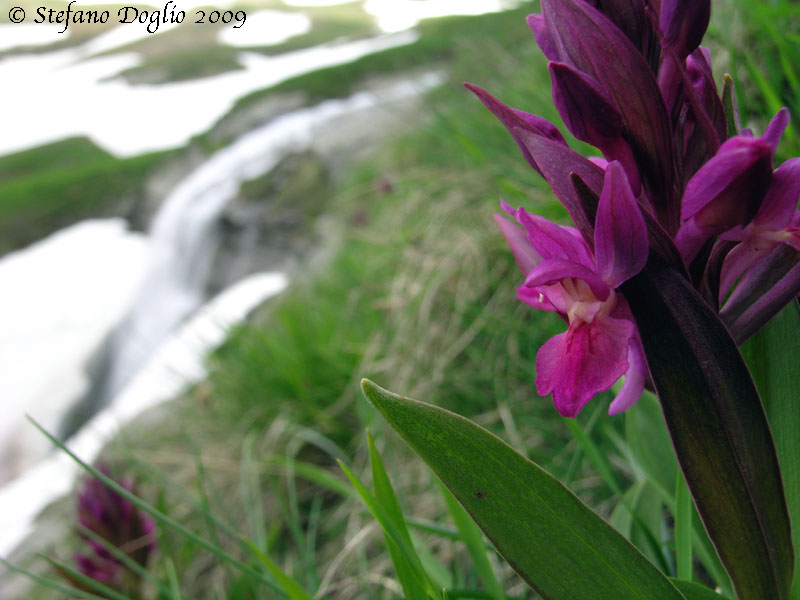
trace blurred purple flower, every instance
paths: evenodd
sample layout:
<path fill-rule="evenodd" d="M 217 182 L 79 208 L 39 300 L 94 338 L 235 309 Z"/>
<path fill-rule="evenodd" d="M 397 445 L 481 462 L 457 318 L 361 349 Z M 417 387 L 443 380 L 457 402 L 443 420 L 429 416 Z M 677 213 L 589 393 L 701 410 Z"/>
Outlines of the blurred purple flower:
<path fill-rule="evenodd" d="M 140 565 L 145 566 L 149 558 L 156 549 L 155 532 L 155 522 L 125 498 L 98 479 L 93 477 L 87 479 L 78 497 L 77 520 L 80 526 L 92 532 L 105 540 L 112 546 L 124 552 Z M 77 569 L 85 575 L 104 584 L 121 586 L 126 572 L 126 567 L 119 561 L 101 544 L 87 538 L 88 552 L 76 554 Z M 127 477 L 119 482 L 122 487 L 129 491 L 134 492 L 134 481 Z M 102 464 L 97 467 L 105 476 L 112 477 L 108 465 Z"/>

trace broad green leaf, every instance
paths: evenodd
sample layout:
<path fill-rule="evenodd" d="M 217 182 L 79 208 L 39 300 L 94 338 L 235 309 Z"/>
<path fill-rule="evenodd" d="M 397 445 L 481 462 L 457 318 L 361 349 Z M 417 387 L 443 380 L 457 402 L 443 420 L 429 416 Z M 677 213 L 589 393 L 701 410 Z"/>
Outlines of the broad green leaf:
<path fill-rule="evenodd" d="M 797 399 L 800 388 L 800 309 L 796 300 L 789 305 L 743 346 L 742 350 L 764 403 L 780 462 L 789 513 L 794 524 L 800 524 L 800 403 Z M 794 600 L 800 599 L 800 561 L 796 561 L 791 596 Z M 800 525 L 796 525 L 792 533 L 795 548 L 800 548 Z"/>
<path fill-rule="evenodd" d="M 723 323 L 687 280 L 652 252 L 645 269 L 621 287 L 633 313 L 644 347 L 653 380 L 678 459 L 701 518 L 734 584 L 740 600 L 788 599 L 794 563 L 789 519 L 777 456 L 763 407 L 744 360 Z"/>
<path fill-rule="evenodd" d="M 503 600 L 505 596 L 503 589 L 496 577 L 491 565 L 481 531 L 475 523 L 446 487 L 442 486 L 442 492 L 450 513 L 464 543 L 472 559 L 475 568 L 492 598 L 496 600 Z"/>
<path fill-rule="evenodd" d="M 681 592 L 685 596 L 686 600 L 725 600 L 725 597 L 706 587 L 696 583 L 692 582 L 673 579 L 672 581 Z"/>
<path fill-rule="evenodd" d="M 379 454 L 374 444 L 374 440 L 369 430 L 367 436 L 374 492 L 376 501 L 380 503 L 394 526 L 409 546 L 413 548 L 413 545 L 393 489 L 384 468 Z M 413 565 L 400 549 L 392 540 L 389 534 L 384 532 L 386 543 L 400 583 L 405 596 L 409 600 L 426 600 L 427 596 L 425 589 L 418 581 L 415 575 L 415 567 L 418 572 L 424 570 L 421 564 Z M 415 554 L 414 558 L 418 563 L 419 559 Z"/>
<path fill-rule="evenodd" d="M 557 480 L 492 434 L 469 420 L 437 407 L 398 396 L 380 388 L 367 380 L 362 380 L 362 388 L 366 397 L 434 471 L 472 517 L 511 566 L 546 600 L 572 600 L 576 598 L 591 598 L 595 600 L 680 600 L 684 598 L 670 581 L 632 545 Z"/>

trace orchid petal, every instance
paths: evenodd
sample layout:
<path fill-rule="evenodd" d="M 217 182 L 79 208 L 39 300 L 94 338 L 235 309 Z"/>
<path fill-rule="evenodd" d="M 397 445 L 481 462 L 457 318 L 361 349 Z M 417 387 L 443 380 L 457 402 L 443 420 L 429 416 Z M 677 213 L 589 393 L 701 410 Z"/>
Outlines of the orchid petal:
<path fill-rule="evenodd" d="M 553 86 L 553 97 L 555 105 L 565 124 L 575 137 L 601 148 L 608 138 L 616 138 L 621 135 L 622 123 L 620 112 L 599 84 L 588 75 L 563 63 L 551 62 L 548 66 Z"/>
<path fill-rule="evenodd" d="M 781 230 L 789 226 L 797 211 L 798 201 L 800 194 L 800 156 L 784 162 L 773 174 L 772 183 L 759 212 L 753 220 L 753 224 L 775 231 Z"/>
<path fill-rule="evenodd" d="M 500 229 L 508 244 L 521 271 L 526 275 L 538 264 L 542 262 L 542 258 L 530 243 L 523 229 L 517 226 L 499 214 L 495 214 L 494 219 Z"/>
<path fill-rule="evenodd" d="M 594 157 L 589 157 L 589 160 L 596 165 L 604 170 L 607 168 L 609 161 L 602 157 L 596 157 L 592 156 Z"/>
<path fill-rule="evenodd" d="M 800 261 L 797 261 L 784 277 L 769 289 L 769 292 L 763 295 L 750 305 L 737 319 L 730 322 L 726 321 L 735 340 L 740 345 L 756 333 L 793 299 L 800 296 Z M 791 249 L 795 252 L 799 251 Z"/>
<path fill-rule="evenodd" d="M 675 236 L 674 241 L 684 260 L 689 265 L 711 234 L 699 225 L 694 219 L 690 219 L 683 224 Z"/>
<path fill-rule="evenodd" d="M 525 279 L 524 285 L 531 288 L 537 288 L 541 286 L 547 286 L 565 279 L 575 279 L 584 281 L 589 287 L 597 300 L 605 301 L 611 292 L 611 288 L 592 270 L 583 265 L 559 258 L 551 258 L 543 262 L 532 270 Z"/>
<path fill-rule="evenodd" d="M 794 297 L 800 292 L 800 252 L 789 245 L 782 244 L 776 247 L 753 268 L 744 275 L 720 311 L 720 316 L 729 328 L 737 344 L 741 344 L 756 332 Z"/>
<path fill-rule="evenodd" d="M 581 237 L 574 234 L 575 230 L 567 227 L 556 225 L 541 216 L 531 214 L 520 207 L 516 213 L 518 222 L 524 227 L 528 235 L 528 239 L 540 256 L 545 259 L 557 258 L 565 259 L 593 269 L 594 263 L 586 243 Z"/>
<path fill-rule="evenodd" d="M 620 112 L 599 84 L 589 76 L 563 63 L 550 62 L 549 69 L 552 81 L 554 103 L 565 124 L 575 137 L 599 148 L 609 160 L 618 160 L 623 163 L 631 181 L 631 187 L 637 195 L 640 190 L 640 183 L 638 167 L 631 148 L 622 136 L 622 122 Z"/>
<path fill-rule="evenodd" d="M 693 92 L 699 106 L 703 107 L 715 130 L 717 139 L 717 146 L 727 139 L 727 124 L 723 105 L 717 90 L 711 66 L 711 58 L 709 49 L 701 46 L 686 58 L 686 72 L 692 82 Z"/>
<path fill-rule="evenodd" d="M 770 146 L 772 149 L 773 157 L 777 149 L 780 139 L 788 125 L 790 120 L 790 116 L 787 108 L 784 107 L 772 118 L 762 137 Z"/>
<path fill-rule="evenodd" d="M 755 265 L 769 253 L 776 246 L 775 242 L 770 243 L 766 242 L 759 244 L 748 240 L 736 245 L 729 253 L 725 259 L 723 265 L 720 283 L 719 300 L 721 301 L 725 298 L 741 275 Z"/>
<path fill-rule="evenodd" d="M 598 275 L 613 289 L 640 271 L 646 263 L 648 254 L 648 233 L 639 205 L 630 188 L 625 171 L 619 162 L 611 162 L 605 172 L 605 180 L 597 212 L 595 227 L 595 251 Z"/>
<path fill-rule="evenodd" d="M 613 21 L 637 49 L 644 52 L 648 39 L 652 33 L 648 27 L 649 23 L 645 15 L 644 4 L 641 0 L 604 0 L 601 11 Z"/>
<path fill-rule="evenodd" d="M 648 372 L 646 361 L 642 347 L 637 335 L 630 339 L 628 354 L 628 369 L 625 374 L 625 382 L 617 395 L 610 404 L 608 414 L 611 416 L 618 414 L 626 410 L 635 404 L 639 399 L 643 393 Z"/>
<path fill-rule="evenodd" d="M 544 293 L 546 290 L 539 288 L 530 288 L 523 285 L 517 288 L 517 298 L 522 302 L 539 310 L 550 312 L 557 312 L 566 315 L 567 308 L 563 299 L 559 299 L 556 294 Z"/>
<path fill-rule="evenodd" d="M 748 223 L 756 214 L 766 193 L 772 176 L 772 153 L 770 145 L 761 139 L 744 138 L 739 136 L 728 140 L 720 147 L 716 155 L 697 171 L 687 185 L 683 198 L 681 216 L 684 220 L 693 218 L 699 227 L 711 235 L 723 232 L 737 225 Z"/>
<path fill-rule="evenodd" d="M 567 331 L 552 338 L 541 347 L 536 356 L 537 369 L 536 384 L 538 393 L 543 396 L 552 392 L 555 405 L 560 414 L 566 417 L 575 417 L 586 403 L 595 395 L 610 388 L 628 369 L 628 351 L 629 341 L 634 331 L 633 323 L 627 320 L 606 318 L 594 320 L 590 323 L 579 321 L 571 325 Z"/>

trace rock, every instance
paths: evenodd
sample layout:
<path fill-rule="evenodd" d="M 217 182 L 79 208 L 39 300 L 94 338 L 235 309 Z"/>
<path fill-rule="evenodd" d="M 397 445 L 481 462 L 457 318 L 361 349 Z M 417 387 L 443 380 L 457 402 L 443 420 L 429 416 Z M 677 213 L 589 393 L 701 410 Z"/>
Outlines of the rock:
<path fill-rule="evenodd" d="M 224 209 L 217 226 L 220 246 L 214 261 L 207 292 L 214 294 L 250 273 L 267 269 L 288 272 L 294 271 L 314 244 L 314 222 L 326 207 L 328 185 L 330 181 L 329 170 L 321 158 L 314 152 L 288 154 L 269 172 L 242 185 L 236 198 Z"/>

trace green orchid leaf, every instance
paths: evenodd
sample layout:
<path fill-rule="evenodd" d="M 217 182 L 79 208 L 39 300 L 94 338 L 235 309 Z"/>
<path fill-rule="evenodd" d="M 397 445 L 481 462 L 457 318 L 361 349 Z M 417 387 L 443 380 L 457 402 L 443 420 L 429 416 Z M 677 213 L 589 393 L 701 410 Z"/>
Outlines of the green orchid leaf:
<path fill-rule="evenodd" d="M 442 492 L 449 511 L 458 529 L 461 538 L 465 544 L 474 564 L 475 568 L 493 600 L 503 600 L 505 595 L 491 565 L 482 533 L 475 523 L 446 487 L 442 486 Z"/>
<path fill-rule="evenodd" d="M 765 413 L 747 366 L 725 326 L 687 280 L 652 252 L 645 269 L 621 287 L 634 315 L 676 454 L 701 518 L 733 582 L 740 600 L 788 599 L 794 561 L 790 524 L 777 455 Z"/>
<path fill-rule="evenodd" d="M 361 384 L 364 395 L 434 471 L 512 567 L 546 600 L 573 600 L 580 597 L 598 600 L 686 600 L 675 586 L 631 544 L 557 480 L 492 434 L 469 420 L 437 407 L 398 396 L 364 379 Z"/>
<path fill-rule="evenodd" d="M 797 400 L 800 381 L 800 311 L 797 301 L 793 301 L 741 348 L 750 369 L 764 404 L 779 458 L 790 517 L 795 524 L 800 523 L 800 436 L 800 404 Z M 800 599 L 800 561 L 795 561 L 794 580 L 790 597 L 794 600 Z M 800 525 L 791 532 L 795 548 L 800 547 Z"/>

